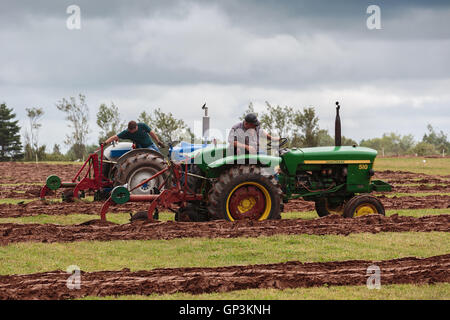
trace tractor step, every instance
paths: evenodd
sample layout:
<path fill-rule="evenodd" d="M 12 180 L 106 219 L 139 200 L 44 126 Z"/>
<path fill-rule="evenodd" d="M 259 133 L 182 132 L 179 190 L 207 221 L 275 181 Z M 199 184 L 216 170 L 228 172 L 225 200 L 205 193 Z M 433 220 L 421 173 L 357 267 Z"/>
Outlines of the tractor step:
<path fill-rule="evenodd" d="M 383 181 L 379 180 L 373 180 L 370 185 L 371 190 L 376 191 L 381 191 L 379 192 L 386 191 L 390 191 L 392 190 L 392 186 L 389 184 Z"/>

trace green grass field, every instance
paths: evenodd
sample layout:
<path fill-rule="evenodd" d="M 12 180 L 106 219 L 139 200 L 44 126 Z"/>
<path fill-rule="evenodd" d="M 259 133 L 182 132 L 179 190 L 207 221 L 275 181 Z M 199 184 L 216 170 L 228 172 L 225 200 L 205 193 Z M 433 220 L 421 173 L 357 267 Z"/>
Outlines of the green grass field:
<path fill-rule="evenodd" d="M 374 166 L 374 170 L 379 171 L 391 170 L 400 171 L 405 171 L 428 174 L 431 175 L 450 175 L 450 158 L 435 158 L 413 157 L 391 158 L 384 158 L 378 157 L 375 161 Z"/>
<path fill-rule="evenodd" d="M 450 299 L 450 283 L 439 283 L 430 285 L 413 285 L 409 284 L 395 285 L 382 285 L 379 290 L 374 289 L 370 290 L 363 286 L 341 286 L 286 289 L 282 290 L 270 289 L 257 289 L 243 290 L 221 293 L 204 294 L 196 295 L 181 293 L 166 295 L 136 296 L 124 296 L 116 297 L 112 296 L 102 297 L 85 297 L 84 300 L 110 300 L 114 299 L 131 300 L 218 300 L 222 299 L 233 300 L 369 300 L 446 300 Z"/>
<path fill-rule="evenodd" d="M 372 260 L 383 260 L 409 256 L 426 257 L 448 253 L 450 248 L 450 234 L 443 232 L 396 232 L 371 234 L 364 233 L 345 236 L 329 235 L 322 236 L 312 235 L 279 235 L 267 237 L 225 239 L 188 238 L 168 240 L 87 241 L 68 243 L 16 243 L 0 247 L 0 274 L 19 274 L 40 272 L 59 269 L 64 270 L 70 265 L 78 265 L 83 271 L 117 270 L 128 268 L 132 271 L 157 268 L 202 266 L 207 267 L 285 262 L 287 261 L 320 262 L 357 259 Z"/>

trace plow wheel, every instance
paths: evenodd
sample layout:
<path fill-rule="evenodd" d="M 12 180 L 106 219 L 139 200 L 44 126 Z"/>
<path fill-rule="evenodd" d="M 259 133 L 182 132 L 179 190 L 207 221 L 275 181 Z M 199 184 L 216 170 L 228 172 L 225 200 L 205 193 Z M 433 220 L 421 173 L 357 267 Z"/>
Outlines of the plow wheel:
<path fill-rule="evenodd" d="M 142 182 L 164 169 L 167 166 L 162 156 L 158 156 L 154 154 L 147 154 L 138 154 L 130 157 L 119 167 L 115 174 L 114 182 L 115 186 L 127 184 L 129 190 L 133 189 Z M 132 191 L 131 194 L 138 195 L 157 194 L 157 189 L 164 181 L 168 175 L 168 171 Z"/>
<path fill-rule="evenodd" d="M 254 166 L 240 166 L 234 167 L 224 172 L 213 186 L 209 194 L 209 204 L 208 208 L 209 214 L 212 219 L 225 219 L 230 221 L 241 220 L 255 220 L 280 219 L 281 199 L 282 192 L 276 181 L 273 177 L 269 177 L 261 175 L 261 167 Z"/>
<path fill-rule="evenodd" d="M 345 206 L 344 211 L 344 217 L 350 218 L 355 217 L 363 216 L 373 214 L 378 214 L 385 215 L 384 207 L 380 201 L 380 200 L 373 196 L 367 195 L 359 195 L 350 199 Z"/>

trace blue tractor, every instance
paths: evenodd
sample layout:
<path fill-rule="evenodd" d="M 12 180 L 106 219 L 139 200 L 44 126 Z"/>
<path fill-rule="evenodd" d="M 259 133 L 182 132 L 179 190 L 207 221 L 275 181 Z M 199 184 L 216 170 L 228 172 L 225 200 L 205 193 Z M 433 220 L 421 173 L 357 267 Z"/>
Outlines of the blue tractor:
<path fill-rule="evenodd" d="M 168 175 L 160 175 L 157 179 L 153 179 L 148 183 L 143 184 L 142 186 L 136 187 L 141 183 L 165 168 L 166 164 L 165 158 L 169 158 L 176 162 L 185 160 L 187 154 L 199 149 L 209 146 L 208 144 L 195 144 L 183 141 L 181 143 L 175 142 L 168 144 L 168 147 L 160 149 L 160 152 L 149 149 L 133 149 L 133 144 L 130 142 L 122 142 L 116 143 L 108 147 L 104 150 L 103 161 L 103 175 L 113 181 L 115 186 L 122 185 L 126 185 L 132 194 L 146 194 L 158 192 L 158 187 L 163 184 Z"/>

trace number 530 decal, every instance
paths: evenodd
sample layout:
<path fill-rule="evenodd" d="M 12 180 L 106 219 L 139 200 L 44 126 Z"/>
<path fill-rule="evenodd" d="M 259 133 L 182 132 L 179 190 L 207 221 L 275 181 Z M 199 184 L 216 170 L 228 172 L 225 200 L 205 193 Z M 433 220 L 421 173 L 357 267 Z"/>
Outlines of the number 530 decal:
<path fill-rule="evenodd" d="M 368 169 L 368 165 L 366 164 L 360 164 L 359 166 L 359 170 L 367 170 Z"/>

